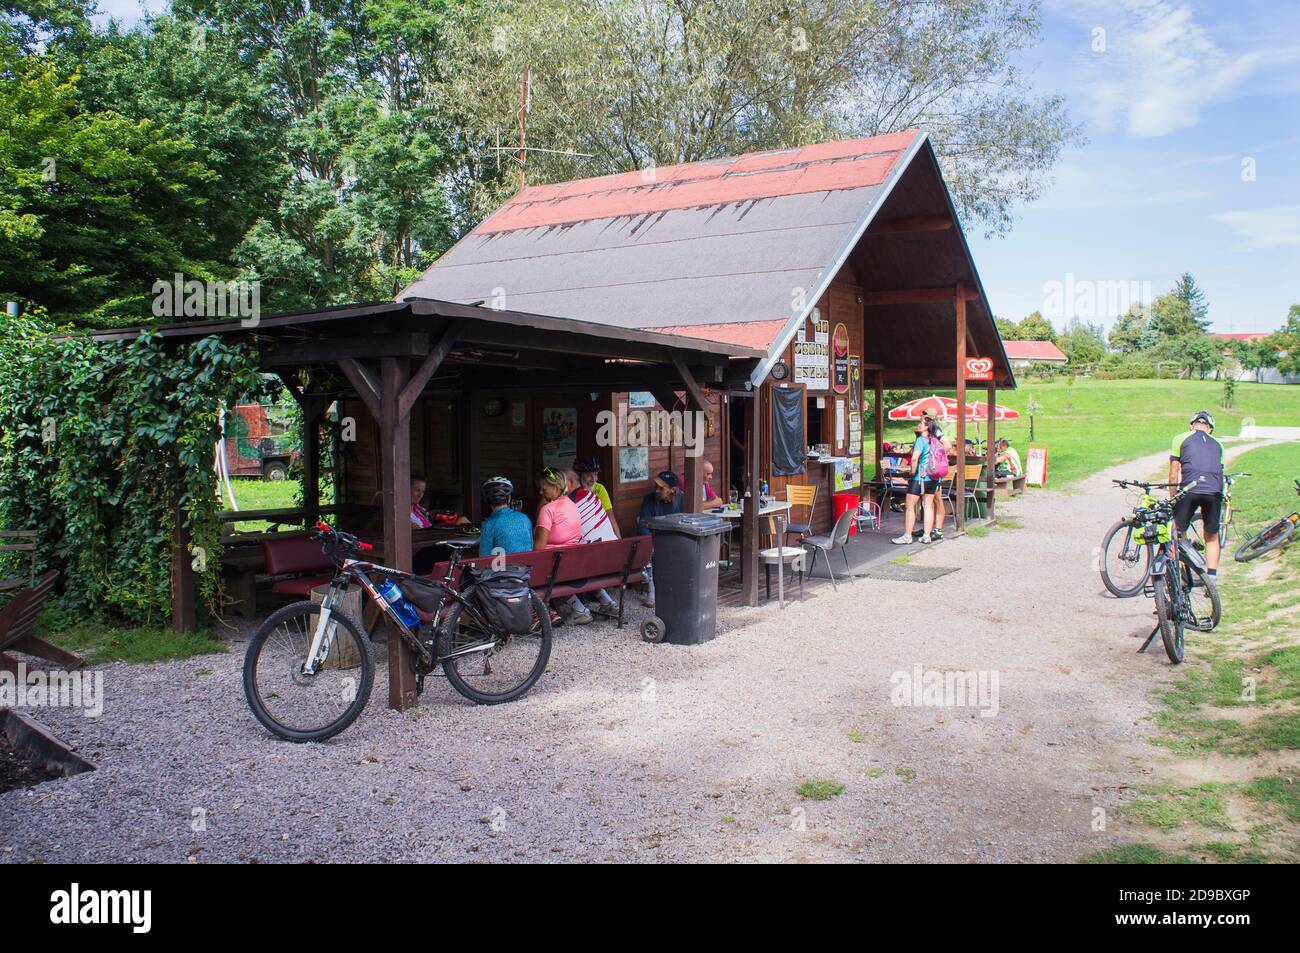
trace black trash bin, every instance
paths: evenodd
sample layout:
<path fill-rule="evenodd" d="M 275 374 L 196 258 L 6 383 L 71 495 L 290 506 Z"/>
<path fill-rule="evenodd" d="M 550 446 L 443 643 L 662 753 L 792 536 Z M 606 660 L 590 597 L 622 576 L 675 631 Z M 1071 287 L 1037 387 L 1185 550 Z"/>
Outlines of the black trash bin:
<path fill-rule="evenodd" d="M 648 641 L 668 641 L 675 644 L 697 644 L 715 638 L 718 585 L 718 567 L 721 536 L 729 531 L 727 520 L 704 514 L 672 514 L 647 520 L 655 542 L 652 568 L 655 587 L 656 618 L 642 626 L 642 635 Z"/>

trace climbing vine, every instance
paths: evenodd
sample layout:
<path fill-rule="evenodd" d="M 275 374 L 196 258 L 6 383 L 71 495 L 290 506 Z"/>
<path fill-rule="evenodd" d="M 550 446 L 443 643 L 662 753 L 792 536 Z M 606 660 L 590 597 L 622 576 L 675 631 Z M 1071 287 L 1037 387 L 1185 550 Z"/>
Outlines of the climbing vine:
<path fill-rule="evenodd" d="M 177 514 L 189 530 L 199 603 L 214 614 L 221 600 L 219 504 L 212 452 L 219 434 L 218 409 L 246 397 L 259 397 L 264 387 L 253 347 L 210 337 L 178 343 L 147 332 L 125 341 L 99 342 L 82 335 L 61 335 L 42 313 L 0 319 L 0 526 L 37 530 L 40 568 L 59 568 L 70 604 L 137 623 L 160 623 L 171 613 L 170 558 Z"/>

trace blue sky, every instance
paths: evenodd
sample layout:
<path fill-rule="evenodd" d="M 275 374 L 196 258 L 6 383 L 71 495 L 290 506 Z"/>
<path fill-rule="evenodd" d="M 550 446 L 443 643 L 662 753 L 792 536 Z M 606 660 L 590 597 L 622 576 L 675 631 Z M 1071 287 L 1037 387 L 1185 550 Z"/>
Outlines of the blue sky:
<path fill-rule="evenodd" d="M 1061 326 L 1072 314 L 1108 326 L 1129 299 L 1163 293 L 1183 271 L 1191 271 L 1207 295 L 1216 331 L 1271 330 L 1281 325 L 1290 304 L 1300 302 L 1300 0 L 1043 0 L 1043 37 L 1020 65 L 1039 92 L 1061 92 L 1072 117 L 1083 124 L 1088 143 L 1065 153 L 1043 198 L 1023 208 L 1009 237 L 986 239 L 974 228 L 968 238 L 995 313 L 1015 320 L 1040 309 Z M 100 0 L 101 23 L 111 16 L 132 24 L 147 10 L 163 10 L 165 0 Z"/>
<path fill-rule="evenodd" d="M 969 240 L 990 300 L 999 316 L 1017 319 L 1052 302 L 1049 292 L 1065 285 L 1071 273 L 1076 290 L 1091 282 L 1122 283 L 1121 287 L 1163 294 L 1182 271 L 1191 271 L 1205 292 L 1216 331 L 1272 330 L 1282 324 L 1290 304 L 1300 302 L 1300 5 L 1296 0 L 1245 0 L 1195 3 L 1153 0 L 1045 0 L 1043 40 L 1021 64 L 1038 91 L 1062 93 L 1073 118 L 1084 124 L 1087 144 L 1064 154 L 1054 173 L 1055 182 L 1041 200 L 1022 209 L 1013 232 L 1006 238 L 988 240 L 972 231 Z M 1079 316 L 1107 326 L 1115 317 L 1102 306 Z M 1059 326 L 1069 314 L 1063 306 L 1051 316 Z"/>

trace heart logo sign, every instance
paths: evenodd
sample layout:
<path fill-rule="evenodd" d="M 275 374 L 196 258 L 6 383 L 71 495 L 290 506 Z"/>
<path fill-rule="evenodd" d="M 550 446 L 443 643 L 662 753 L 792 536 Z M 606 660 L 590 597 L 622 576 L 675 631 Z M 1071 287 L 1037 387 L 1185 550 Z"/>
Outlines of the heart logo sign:
<path fill-rule="evenodd" d="M 991 380 L 993 376 L 993 361 L 989 358 L 967 358 L 965 363 L 966 369 L 966 376 L 968 380 Z"/>

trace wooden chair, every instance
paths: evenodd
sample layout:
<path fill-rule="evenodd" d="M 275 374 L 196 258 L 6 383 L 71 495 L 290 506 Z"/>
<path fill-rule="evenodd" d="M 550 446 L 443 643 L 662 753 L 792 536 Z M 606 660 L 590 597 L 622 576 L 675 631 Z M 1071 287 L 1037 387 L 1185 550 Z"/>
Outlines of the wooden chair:
<path fill-rule="evenodd" d="M 27 573 L 0 580 L 0 592 L 27 587 L 34 587 L 36 583 L 35 564 L 36 538 L 37 534 L 35 530 L 0 530 L 0 553 L 10 552 L 27 554 Z M 13 539 L 17 542 L 3 542 L 7 539 Z"/>
<path fill-rule="evenodd" d="M 816 485 L 787 484 L 786 489 L 787 502 L 792 505 L 792 517 L 794 512 L 793 507 L 806 507 L 806 516 L 802 521 L 789 523 L 785 526 L 782 541 L 791 533 L 796 533 L 801 538 L 813 532 L 812 521 L 818 489 Z"/>
<path fill-rule="evenodd" d="M 984 463 L 964 465 L 965 491 L 964 498 L 962 502 L 966 518 L 983 518 L 985 514 L 985 508 L 994 490 L 986 484 L 981 485 L 985 467 Z M 951 498 L 955 507 L 957 502 L 955 498 L 955 480 L 953 484 L 954 489 Z"/>
<path fill-rule="evenodd" d="M 5 650 L 16 651 L 57 663 L 67 669 L 75 669 L 84 665 L 84 659 L 35 636 L 36 618 L 53 588 L 59 574 L 57 570 L 50 570 L 42 576 L 35 586 L 21 590 L 0 612 L 0 668 L 18 675 L 18 661 Z"/>

